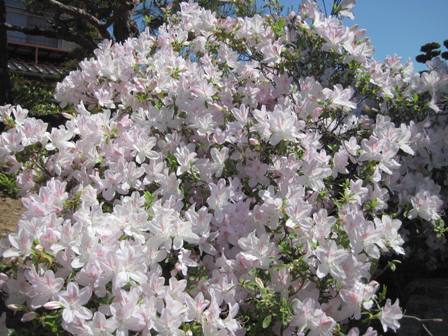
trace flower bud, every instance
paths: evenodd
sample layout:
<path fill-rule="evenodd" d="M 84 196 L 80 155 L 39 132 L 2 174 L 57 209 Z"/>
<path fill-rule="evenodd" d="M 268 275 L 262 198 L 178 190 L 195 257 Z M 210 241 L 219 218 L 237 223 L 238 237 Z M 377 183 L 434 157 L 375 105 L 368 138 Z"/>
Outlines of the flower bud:
<path fill-rule="evenodd" d="M 35 250 L 40 252 L 44 251 L 44 249 L 42 245 L 41 244 L 37 244 L 34 248 Z"/>
<path fill-rule="evenodd" d="M 54 310 L 59 309 L 63 307 L 62 303 L 58 301 L 49 301 L 43 305 L 44 308 L 50 310 Z"/>
<path fill-rule="evenodd" d="M 250 138 L 249 141 L 250 144 L 254 146 L 258 145 L 260 144 L 258 140 L 254 138 Z"/>
<path fill-rule="evenodd" d="M 26 307 L 22 305 L 16 304 L 11 304 L 7 305 L 7 308 L 11 310 L 16 312 L 20 311 L 24 311 Z"/>
<path fill-rule="evenodd" d="M 37 318 L 38 316 L 39 315 L 35 312 L 28 312 L 24 314 L 21 319 L 21 322 L 28 322 L 33 320 Z"/>

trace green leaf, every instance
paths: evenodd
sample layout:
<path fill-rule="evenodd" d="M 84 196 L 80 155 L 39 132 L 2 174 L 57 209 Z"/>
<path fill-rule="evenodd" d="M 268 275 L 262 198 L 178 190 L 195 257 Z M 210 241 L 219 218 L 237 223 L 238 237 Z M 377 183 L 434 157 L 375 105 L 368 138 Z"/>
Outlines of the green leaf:
<path fill-rule="evenodd" d="M 262 281 L 259 277 L 256 277 L 255 280 L 255 282 L 260 289 L 264 288 L 264 285 Z"/>
<path fill-rule="evenodd" d="M 156 199 L 156 196 L 152 193 L 148 191 L 145 191 L 144 194 L 145 204 L 144 206 L 146 210 L 150 209 L 151 208 L 153 204 Z"/>
<path fill-rule="evenodd" d="M 269 315 L 265 317 L 262 323 L 263 330 L 264 329 L 265 329 L 269 327 L 272 321 L 272 315 Z"/>
<path fill-rule="evenodd" d="M 284 33 L 285 32 L 286 20 L 283 18 L 282 18 L 273 23 L 272 28 L 272 29 L 274 33 L 277 37 L 281 37 Z"/>
<path fill-rule="evenodd" d="M 0 191 L 2 191 L 7 195 L 14 198 L 17 196 L 18 191 L 19 191 L 17 186 L 16 183 L 15 177 L 2 173 L 0 173 Z"/>
<path fill-rule="evenodd" d="M 169 168 L 171 172 L 175 172 L 177 168 L 179 165 L 176 158 L 173 153 L 169 152 L 166 155 L 165 159 Z"/>

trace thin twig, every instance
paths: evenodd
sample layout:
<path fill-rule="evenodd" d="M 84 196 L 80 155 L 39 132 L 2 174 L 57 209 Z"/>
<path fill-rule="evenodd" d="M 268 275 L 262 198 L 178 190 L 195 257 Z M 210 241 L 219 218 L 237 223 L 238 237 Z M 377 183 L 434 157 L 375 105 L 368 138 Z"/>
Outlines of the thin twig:
<path fill-rule="evenodd" d="M 412 319 L 418 321 L 429 336 L 434 336 L 425 324 L 425 322 L 434 322 L 439 323 L 443 322 L 443 320 L 442 318 L 422 319 L 416 316 L 408 315 L 403 315 L 403 319 L 404 318 Z"/>
<path fill-rule="evenodd" d="M 407 318 L 415 320 L 421 323 L 427 322 L 431 322 L 442 323 L 444 320 L 441 318 L 431 318 L 423 319 L 416 316 L 410 315 L 403 315 L 403 318 Z"/>
<path fill-rule="evenodd" d="M 427 332 L 429 336 L 434 336 L 431 332 L 426 326 L 423 322 L 422 325 L 423 329 Z"/>

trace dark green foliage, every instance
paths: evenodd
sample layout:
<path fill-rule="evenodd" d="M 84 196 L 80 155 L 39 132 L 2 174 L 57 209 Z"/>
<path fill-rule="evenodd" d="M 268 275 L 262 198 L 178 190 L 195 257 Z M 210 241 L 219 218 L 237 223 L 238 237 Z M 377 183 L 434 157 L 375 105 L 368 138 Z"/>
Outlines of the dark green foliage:
<path fill-rule="evenodd" d="M 47 313 L 30 322 L 25 323 L 21 323 L 12 331 L 11 336 L 61 336 L 70 335 L 62 329 L 62 319 L 61 312 L 57 310 L 57 312 L 49 314 Z"/>
<path fill-rule="evenodd" d="M 0 172 L 0 192 L 7 196 L 15 198 L 16 196 L 17 198 L 18 188 L 16 182 L 15 176 L 12 176 L 8 174 Z"/>
<path fill-rule="evenodd" d="M 448 60 L 448 51 L 443 52 L 440 50 L 441 46 L 438 42 L 431 42 L 423 45 L 419 50 L 423 53 L 416 56 L 416 61 L 423 64 L 431 60 L 436 57 L 441 55 L 442 58 Z M 443 44 L 448 50 L 448 40 L 444 40 Z"/>
<path fill-rule="evenodd" d="M 253 269 L 250 273 L 254 278 L 241 281 L 241 286 L 253 294 L 248 302 L 253 310 L 242 311 L 241 321 L 246 331 L 246 335 L 250 336 L 261 335 L 269 330 L 269 328 L 278 323 L 282 331 L 292 320 L 294 316 L 293 309 L 290 302 L 281 294 L 274 291 L 269 287 L 264 285 L 270 281 L 270 276 L 268 272 L 258 269 Z"/>
<path fill-rule="evenodd" d="M 11 79 L 13 84 L 12 86 L 13 104 L 21 106 L 31 111 L 32 115 L 39 116 L 52 115 L 61 113 L 62 109 L 53 97 L 53 93 L 55 88 L 55 82 L 47 82 L 36 80 L 27 79 L 21 76 L 13 75 Z"/>
<path fill-rule="evenodd" d="M 438 49 L 440 48 L 440 44 L 436 42 L 430 42 L 432 43 L 428 43 L 422 46 L 420 50 L 423 52 L 427 53 L 433 51 L 434 49 Z"/>

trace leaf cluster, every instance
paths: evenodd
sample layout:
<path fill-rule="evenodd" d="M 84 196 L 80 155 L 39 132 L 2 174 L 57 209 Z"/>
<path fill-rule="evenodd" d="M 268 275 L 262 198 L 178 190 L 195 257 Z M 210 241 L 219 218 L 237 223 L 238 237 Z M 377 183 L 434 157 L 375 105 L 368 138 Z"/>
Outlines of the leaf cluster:
<path fill-rule="evenodd" d="M 447 50 L 442 52 L 441 47 L 441 45 L 437 42 L 432 42 L 424 44 L 420 49 L 422 53 L 417 56 L 416 57 L 416 61 L 424 64 L 429 61 L 438 56 L 441 56 L 443 59 L 448 60 L 448 40 L 446 40 L 442 43 Z"/>

